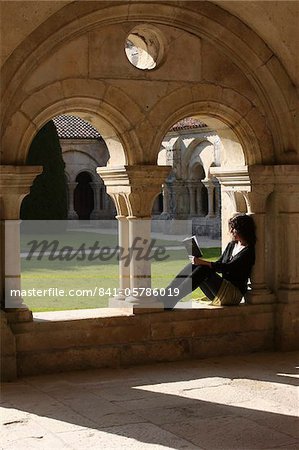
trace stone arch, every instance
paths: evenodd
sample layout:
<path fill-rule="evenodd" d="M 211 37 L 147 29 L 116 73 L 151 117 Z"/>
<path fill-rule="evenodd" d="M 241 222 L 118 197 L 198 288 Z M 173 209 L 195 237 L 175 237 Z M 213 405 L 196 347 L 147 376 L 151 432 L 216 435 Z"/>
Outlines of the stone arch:
<path fill-rule="evenodd" d="M 86 168 L 82 169 L 81 169 L 76 173 L 75 178 L 75 179 L 82 173 L 86 173 L 90 176 L 91 180 L 91 182 L 96 181 L 97 181 L 97 177 L 96 177 L 95 173 L 93 173 L 90 169 Z"/>
<path fill-rule="evenodd" d="M 208 140 L 208 138 L 197 138 L 191 142 L 186 151 L 184 155 L 184 161 L 183 163 L 187 170 L 186 173 L 188 172 L 188 166 L 190 171 L 190 169 L 197 164 L 197 160 L 202 167 L 204 171 L 204 176 L 201 178 L 208 178 L 209 173 L 209 168 L 214 161 L 214 155 L 213 153 L 212 162 L 204 164 L 206 162 L 202 159 L 201 155 L 205 148 L 209 146 L 213 147 L 213 143 Z M 195 158 L 194 152 L 198 150 L 198 158 Z M 191 167 L 190 166 L 191 163 Z"/>
<path fill-rule="evenodd" d="M 194 163 L 190 165 L 188 173 L 188 179 L 193 180 L 200 180 L 204 179 L 205 175 L 205 173 L 203 165 L 199 161 L 197 162 L 192 162 Z"/>
<path fill-rule="evenodd" d="M 55 83 L 33 93 L 22 104 L 20 110 L 11 119 L 4 132 L 2 143 L 2 149 L 10 149 L 9 153 L 4 150 L 3 159 L 6 164 L 13 163 L 24 164 L 31 143 L 38 130 L 47 122 L 59 114 L 69 114 L 76 115 L 89 122 L 98 130 L 105 141 L 110 155 L 109 165 L 121 165 L 130 164 L 132 157 L 131 153 L 134 148 L 135 157 L 140 159 L 140 145 L 131 124 L 122 112 L 105 99 L 100 100 L 88 92 L 88 81 L 84 80 L 81 85 L 80 96 L 74 92 L 68 92 L 69 97 L 65 97 L 64 90 L 66 86 L 62 88 Z M 129 104 L 130 100 L 121 90 L 113 88 L 111 94 L 116 98 L 115 103 L 120 105 Z M 132 109 L 136 112 L 136 105 L 132 105 Z M 14 132 L 17 127 L 19 134 Z M 97 82 L 92 88 L 97 88 Z M 77 89 L 74 83 L 73 90 Z"/>
<path fill-rule="evenodd" d="M 73 4 L 67 5 L 37 28 L 15 51 L 8 60 L 4 69 L 3 86 L 6 90 L 4 101 L 7 105 L 12 105 L 15 95 L 25 78 L 42 59 L 54 49 L 78 35 L 109 23 L 139 22 L 143 20 L 175 27 L 189 32 L 212 43 L 236 65 L 251 83 L 259 98 L 259 106 L 264 113 L 271 130 L 276 155 L 284 152 L 284 158 L 294 159 L 296 155 L 296 141 L 294 119 L 291 111 L 294 104 L 294 86 L 279 61 L 259 36 L 236 17 L 211 2 L 195 2 L 196 4 L 188 4 L 188 9 L 181 5 L 150 4 L 146 2 L 135 4 L 128 2 L 106 7 L 82 2 L 79 7 Z M 24 62 L 19 64 L 20 59 Z"/>
<path fill-rule="evenodd" d="M 78 153 L 83 155 L 89 159 L 94 163 L 96 167 L 98 166 L 98 162 L 97 162 L 96 158 L 95 158 L 90 154 L 86 151 L 83 151 L 79 149 L 72 150 L 71 148 L 64 151 L 64 154 L 66 154 L 74 152 Z M 93 177 L 94 179 L 94 174 Z"/>
<path fill-rule="evenodd" d="M 227 89 L 225 95 L 221 88 L 208 85 L 202 85 L 191 89 L 187 87 L 185 87 L 179 89 L 162 100 L 156 106 L 151 113 L 150 120 L 154 123 L 155 117 L 159 117 L 160 125 L 158 132 L 154 137 L 151 146 L 155 150 L 160 148 L 160 144 L 164 136 L 171 127 L 174 124 L 186 117 L 195 117 L 203 121 L 210 127 L 215 130 L 220 137 L 230 140 L 238 145 L 236 165 L 247 165 L 273 163 L 273 144 L 271 136 L 263 118 L 252 104 L 241 95 Z M 236 146 L 232 149 L 227 148 L 226 160 L 236 161 Z M 167 115 L 163 110 L 163 105 L 164 101 L 168 106 Z M 161 115 L 165 115 L 164 116 L 161 122 Z M 168 113 L 173 110 L 172 114 Z"/>

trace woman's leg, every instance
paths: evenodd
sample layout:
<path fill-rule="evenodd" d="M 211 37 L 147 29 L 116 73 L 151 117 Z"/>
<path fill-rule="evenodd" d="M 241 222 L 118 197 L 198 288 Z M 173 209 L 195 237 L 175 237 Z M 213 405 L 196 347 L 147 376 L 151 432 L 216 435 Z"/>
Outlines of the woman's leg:
<path fill-rule="evenodd" d="M 164 304 L 165 308 L 172 309 L 176 304 L 180 300 L 197 288 L 209 276 L 212 271 L 206 266 L 197 266 L 189 264 L 179 273 L 165 289 L 165 295 L 160 295 L 160 299 Z M 174 288 L 180 289 L 178 295 L 174 295 Z"/>
<path fill-rule="evenodd" d="M 221 286 L 223 278 L 211 270 L 209 277 L 200 283 L 199 287 L 210 300 L 213 300 L 217 294 Z"/>

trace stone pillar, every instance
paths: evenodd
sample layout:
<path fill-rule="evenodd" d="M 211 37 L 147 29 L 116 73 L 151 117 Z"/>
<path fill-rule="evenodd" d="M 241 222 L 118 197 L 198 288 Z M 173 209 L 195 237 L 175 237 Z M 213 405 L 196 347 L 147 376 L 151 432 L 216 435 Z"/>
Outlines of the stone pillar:
<path fill-rule="evenodd" d="M 102 184 L 98 182 L 91 182 L 89 183 L 93 190 L 94 198 L 94 208 L 92 212 L 91 211 L 90 219 L 96 220 L 101 218 L 101 209 L 100 200 Z"/>
<path fill-rule="evenodd" d="M 193 183 L 188 183 L 189 198 L 190 210 L 189 212 L 191 216 L 195 216 L 196 214 L 196 207 L 195 203 L 196 199 L 195 194 L 196 196 L 195 189 L 195 185 L 194 187 Z"/>
<path fill-rule="evenodd" d="M 74 193 L 75 189 L 78 184 L 77 182 L 69 182 L 68 185 L 68 219 L 73 220 L 79 219 L 78 218 L 78 216 L 75 210 L 74 209 Z"/>
<path fill-rule="evenodd" d="M 202 182 L 207 189 L 208 195 L 208 217 L 211 218 L 215 216 L 214 207 L 214 191 L 215 187 L 211 180 L 202 180 Z"/>
<path fill-rule="evenodd" d="M 11 295 L 10 289 L 21 289 L 20 241 L 20 223 L 19 218 L 21 202 L 28 193 L 35 177 L 42 172 L 42 167 L 38 166 L 5 166 L 0 166 L 0 181 L 1 209 L 0 213 L 1 223 L 1 274 L 0 278 L 1 300 L 1 308 L 8 312 L 8 321 L 15 321 L 32 320 L 32 315 L 20 296 Z"/>
<path fill-rule="evenodd" d="M 274 189 L 274 185 L 273 166 L 256 166 L 236 168 L 231 167 L 227 168 L 211 168 L 211 172 L 215 175 L 221 184 L 223 192 L 227 193 L 227 199 L 231 199 L 232 203 L 230 208 L 223 208 L 230 210 L 230 216 L 235 212 L 241 212 L 241 208 L 247 207 L 246 212 L 253 215 L 256 226 L 257 237 L 256 252 L 256 261 L 253 270 L 251 280 L 251 291 L 246 294 L 246 300 L 250 303 L 259 304 L 275 302 L 275 297 L 268 285 L 266 278 L 266 266 L 272 263 L 267 259 L 268 255 L 265 225 L 266 204 L 269 196 Z M 227 227 L 227 216 L 225 227 Z"/>
<path fill-rule="evenodd" d="M 129 240 L 131 252 L 130 273 L 130 288 L 131 294 L 127 299 L 127 301 L 142 307 L 144 304 L 148 305 L 148 303 L 152 304 L 156 300 L 150 295 L 147 294 L 150 293 L 143 290 L 151 290 L 151 261 L 145 258 L 151 241 L 151 217 L 144 217 L 141 219 L 135 216 L 128 216 L 129 228 Z"/>
<path fill-rule="evenodd" d="M 204 215 L 203 209 L 202 198 L 202 192 L 203 186 L 200 182 L 196 189 L 196 209 L 197 215 L 202 216 Z"/>
<path fill-rule="evenodd" d="M 215 201 L 215 214 L 218 218 L 221 214 L 221 190 L 219 182 L 217 182 L 217 184 L 215 186 L 215 194 L 216 192 Z"/>
<path fill-rule="evenodd" d="M 248 208 L 248 213 L 253 215 L 256 226 L 257 239 L 256 248 L 256 260 L 251 277 L 251 290 L 246 295 L 246 299 L 248 303 L 256 304 L 265 303 L 272 303 L 275 301 L 275 297 L 267 285 L 266 276 L 266 266 L 269 262 L 267 258 L 266 221 L 265 222 L 266 208 L 266 202 L 269 195 L 273 190 L 273 183 L 268 184 L 270 185 L 256 186 L 253 183 L 252 192 L 244 192 L 244 196 L 247 200 Z"/>
<path fill-rule="evenodd" d="M 169 191 L 168 187 L 166 183 L 164 183 L 163 186 L 163 192 L 162 190 L 163 196 L 163 213 L 169 213 Z"/>
<path fill-rule="evenodd" d="M 278 165 L 274 166 L 275 184 L 275 211 L 277 228 L 275 245 L 276 249 L 275 253 L 277 256 L 275 277 L 276 281 L 278 302 L 276 310 L 276 348 L 283 351 L 297 350 L 299 347 L 299 239 L 299 165 Z"/>
<path fill-rule="evenodd" d="M 125 259 L 119 261 L 119 292 L 118 299 L 125 300 L 127 290 L 130 289 L 130 266 Z M 129 223 L 127 217 L 124 215 L 117 215 L 116 217 L 118 221 L 119 243 L 120 248 L 127 254 L 129 250 Z"/>
<path fill-rule="evenodd" d="M 129 248 L 131 256 L 130 267 L 130 295 L 126 299 L 127 304 L 133 306 L 135 312 L 142 312 L 146 309 L 160 306 L 154 298 L 141 291 L 151 286 L 151 262 L 143 257 L 147 253 L 147 248 L 150 243 L 151 212 L 154 200 L 157 195 L 161 190 L 161 185 L 165 180 L 172 167 L 162 166 L 149 166 L 127 166 L 112 168 L 105 167 L 96 169 L 103 179 L 109 194 L 116 201 L 116 205 L 118 212 L 122 209 L 120 199 L 125 202 L 127 211 Z M 141 255 L 141 259 L 136 258 Z"/>

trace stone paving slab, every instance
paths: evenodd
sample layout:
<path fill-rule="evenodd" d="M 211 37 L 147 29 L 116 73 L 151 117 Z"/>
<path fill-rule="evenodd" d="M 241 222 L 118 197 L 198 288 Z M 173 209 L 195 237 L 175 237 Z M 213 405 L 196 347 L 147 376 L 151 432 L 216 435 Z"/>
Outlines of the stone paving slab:
<path fill-rule="evenodd" d="M 261 450 L 294 450 L 299 448 L 298 405 L 298 386 L 299 378 L 296 370 L 299 353 L 269 353 L 213 358 L 202 360 L 158 364 L 114 370 L 110 369 L 82 371 L 43 376 L 30 377 L 3 384 L 1 390 L 1 438 L 2 448 L 19 450 L 34 449 L 138 449 Z"/>

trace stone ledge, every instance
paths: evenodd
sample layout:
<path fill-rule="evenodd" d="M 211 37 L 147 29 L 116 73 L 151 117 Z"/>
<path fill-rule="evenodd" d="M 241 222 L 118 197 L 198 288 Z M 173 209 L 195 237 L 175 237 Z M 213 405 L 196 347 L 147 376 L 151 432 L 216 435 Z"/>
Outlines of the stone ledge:
<path fill-rule="evenodd" d="M 206 357 L 212 355 L 252 352 L 273 349 L 274 345 L 274 308 L 270 305 L 244 305 L 235 307 L 224 307 L 184 310 L 136 315 L 119 313 L 119 315 L 107 316 L 108 310 L 98 318 L 98 311 L 59 312 L 60 320 L 49 320 L 49 314 L 52 319 L 58 315 L 47 313 L 38 313 L 31 323 L 12 325 L 16 340 L 18 374 L 22 376 L 27 375 L 100 367 L 117 367 L 156 362 Z"/>

